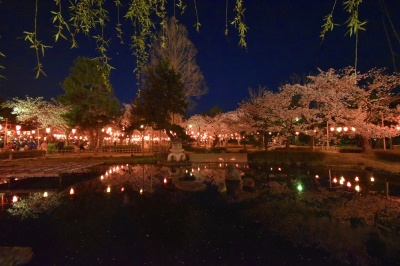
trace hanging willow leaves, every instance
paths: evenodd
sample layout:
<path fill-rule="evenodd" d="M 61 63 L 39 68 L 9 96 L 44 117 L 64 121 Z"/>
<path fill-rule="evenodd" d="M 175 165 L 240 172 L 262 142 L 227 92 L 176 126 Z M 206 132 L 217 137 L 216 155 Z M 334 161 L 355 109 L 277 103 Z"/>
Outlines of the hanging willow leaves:
<path fill-rule="evenodd" d="M 1 52 L 0 53 L 0 57 L 5 57 L 5 54 Z M 0 66 L 0 70 L 6 69 L 5 68 L 5 67 L 1 65 Z M 5 78 L 5 76 L 1 75 L 0 74 L 0 78 Z"/>
<path fill-rule="evenodd" d="M 77 36 L 81 34 L 94 38 L 96 42 L 96 49 L 103 64 L 106 72 L 110 72 L 113 68 L 109 63 L 111 58 L 107 55 L 111 38 L 111 34 L 109 29 L 115 29 L 114 34 L 118 39 L 121 44 L 127 42 L 128 37 L 124 41 L 123 36 L 126 29 L 133 30 L 129 37 L 129 44 L 136 61 L 136 67 L 134 70 L 139 81 L 139 73 L 147 61 L 149 49 L 154 38 L 163 38 L 163 36 L 157 36 L 156 33 L 160 28 L 164 27 L 163 22 L 167 14 L 166 0 L 140 0 L 130 1 L 112 0 L 113 5 L 108 4 L 109 1 L 101 0 L 79 0 L 69 1 L 53 0 L 56 8 L 51 11 L 51 20 L 56 30 L 53 37 L 56 43 L 60 38 L 67 39 L 71 42 L 71 48 L 79 48 Z M 43 56 L 45 48 L 50 48 L 51 46 L 43 44 L 38 38 L 37 24 L 38 4 L 38 0 L 36 0 L 35 19 L 35 27 L 33 31 L 25 31 L 25 40 L 31 43 L 31 48 L 35 49 L 37 58 L 36 77 L 44 73 L 40 59 L 41 59 L 40 52 Z M 246 48 L 245 36 L 248 29 L 244 21 L 244 15 L 245 9 L 243 5 L 243 0 L 236 0 L 236 5 L 235 9 L 236 17 L 232 23 L 238 30 L 240 38 L 239 45 Z M 179 8 L 183 14 L 187 6 L 183 0 L 173 1 L 175 15 L 175 7 Z M 196 14 L 196 21 L 194 25 L 197 31 L 200 31 L 201 24 L 199 20 L 196 0 L 192 1 Z M 115 23 L 113 27 L 109 27 L 111 23 Z M 109 17 L 114 17 L 113 21 Z M 106 76 L 110 73 L 104 73 Z"/>
<path fill-rule="evenodd" d="M 362 2 L 362 0 L 349 0 L 342 3 L 345 5 L 345 9 L 350 15 L 347 21 L 346 20 L 346 24 L 349 29 L 347 33 L 351 36 L 355 34 L 360 30 L 365 30 L 364 25 L 368 22 L 366 21 L 360 21 L 359 18 L 359 10 L 358 12 L 359 6 Z"/>
<path fill-rule="evenodd" d="M 245 9 L 243 5 L 243 1 L 241 0 L 236 0 L 235 10 L 236 12 L 236 16 L 232 22 L 230 23 L 233 25 L 238 29 L 239 38 L 239 46 L 246 48 L 247 46 L 245 39 L 248 28 L 244 21 L 244 15 Z"/>
<path fill-rule="evenodd" d="M 348 18 L 344 24 L 347 26 L 348 30 L 346 34 L 350 36 L 355 36 L 355 61 L 354 66 L 355 70 L 354 75 L 355 77 L 357 73 L 358 53 L 358 34 L 360 30 L 365 30 L 365 26 L 368 21 L 359 21 L 359 7 L 363 0 L 343 0 L 344 10 L 349 14 Z M 334 27 L 339 25 L 333 23 L 333 12 L 336 6 L 337 0 L 335 0 L 334 5 L 330 14 L 324 17 L 324 23 L 322 26 L 322 30 L 320 36 L 323 40 L 326 34 L 329 30 L 332 31 Z"/>

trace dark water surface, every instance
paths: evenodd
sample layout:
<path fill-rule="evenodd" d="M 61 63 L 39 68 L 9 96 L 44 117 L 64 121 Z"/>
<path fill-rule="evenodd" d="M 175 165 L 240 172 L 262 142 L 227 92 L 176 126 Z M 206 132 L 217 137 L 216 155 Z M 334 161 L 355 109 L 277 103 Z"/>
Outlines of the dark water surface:
<path fill-rule="evenodd" d="M 198 166 L 188 169 L 184 168 L 168 169 L 146 165 L 139 166 L 111 167 L 104 170 L 103 174 L 89 180 L 79 179 L 79 184 L 68 183 L 71 177 L 64 177 L 61 204 L 51 212 L 41 214 L 38 218 L 21 220 L 17 217 L 12 217 L 6 211 L 0 212 L 0 246 L 19 246 L 32 247 L 33 255 L 30 265 L 323 265 L 339 265 L 330 259 L 330 255 L 312 248 L 303 248 L 295 246 L 272 234 L 255 218 L 242 214 L 254 204 L 250 201 L 238 202 L 226 195 L 220 194 L 217 189 L 219 183 L 225 178 L 226 170 L 218 167 Z M 190 178 L 193 173 L 199 181 L 207 184 L 207 190 L 199 192 L 185 192 L 175 189 L 171 183 L 172 179 L 185 176 Z M 311 176 L 320 175 L 319 182 L 324 186 L 329 186 L 328 173 L 313 169 L 307 169 L 306 173 Z M 345 173 L 338 171 L 331 171 L 332 176 L 348 175 L 349 180 L 357 174 L 367 181 L 371 174 Z M 285 169 L 277 168 L 273 170 L 268 166 L 272 177 Z M 68 193 L 72 185 L 74 196 Z M 300 171 L 296 169 L 289 175 L 294 175 Z M 56 187 L 58 180 L 44 183 L 55 183 Z"/>
<path fill-rule="evenodd" d="M 76 194 L 70 195 L 65 191 L 61 205 L 48 214 L 44 214 L 35 219 L 30 218 L 22 221 L 15 217 L 10 217 L 3 211 L 0 223 L 1 232 L 0 239 L 0 246 L 23 246 L 32 247 L 34 255 L 29 265 L 322 265 L 338 265 L 328 259 L 330 255 L 311 249 L 297 247 L 267 232 L 258 221 L 242 214 L 242 210 L 246 210 L 251 202 L 237 203 L 217 192 L 217 187 L 209 183 L 205 191 L 193 193 L 179 191 L 163 183 L 163 177 L 155 174 L 151 179 L 152 192 L 139 192 L 137 183 L 141 180 L 144 188 L 149 177 L 137 176 L 136 182 L 130 183 L 128 178 L 108 183 L 98 177 L 74 187 Z M 107 193 L 110 183 L 112 191 Z"/>

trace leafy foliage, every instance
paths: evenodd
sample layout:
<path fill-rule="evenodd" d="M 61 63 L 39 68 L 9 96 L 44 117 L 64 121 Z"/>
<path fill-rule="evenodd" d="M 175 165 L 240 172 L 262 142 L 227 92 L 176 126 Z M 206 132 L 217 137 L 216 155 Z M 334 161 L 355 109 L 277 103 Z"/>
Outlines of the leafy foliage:
<path fill-rule="evenodd" d="M 108 54 L 109 45 L 114 35 L 121 43 L 127 42 L 126 39 L 130 40 L 128 45 L 131 47 L 136 60 L 136 66 L 135 71 L 137 75 L 137 80 L 140 81 L 140 74 L 148 59 L 150 46 L 153 40 L 158 39 L 162 41 L 164 37 L 156 34 L 158 30 L 165 28 L 164 20 L 168 14 L 167 10 L 172 10 L 175 16 L 175 9 L 180 9 L 182 15 L 187 7 L 183 0 L 173 1 L 173 5 L 168 7 L 166 0 L 151 0 L 127 1 L 115 0 L 111 1 L 97 0 L 65 1 L 54 0 L 55 9 L 51 11 L 51 21 L 55 28 L 54 41 L 58 42 L 59 38 L 71 40 L 71 48 L 77 48 L 79 45 L 77 36 L 81 34 L 92 37 L 96 43 L 96 49 L 99 54 L 98 59 L 103 63 L 105 70 L 105 77 L 108 76 L 113 67 L 109 64 L 110 58 Z M 36 71 L 36 78 L 45 74 L 41 60 L 46 49 L 51 48 L 51 46 L 46 44 L 38 37 L 42 30 L 37 23 L 40 10 L 39 1 L 35 1 L 34 24 L 33 30 L 24 32 L 25 40 L 31 44 L 30 48 L 35 50 L 37 64 Z M 246 47 L 245 37 L 248 29 L 244 21 L 244 16 L 245 10 L 242 0 L 236 0 L 236 6 L 234 12 L 237 14 L 233 24 L 238 30 L 240 39 L 239 46 Z M 197 2 L 193 0 L 193 7 L 196 13 L 196 21 L 194 26 L 198 32 L 201 26 L 197 11 Z M 129 32 L 130 36 L 125 39 L 124 35 Z"/>
<path fill-rule="evenodd" d="M 171 138 L 174 138 L 170 131 L 175 123 L 174 118 L 175 115 L 180 115 L 185 116 L 186 114 L 187 103 L 185 99 L 184 90 L 183 91 L 184 86 L 181 80 L 181 75 L 171 68 L 168 60 L 166 58 L 165 60 L 161 60 L 155 68 L 147 68 L 144 86 L 139 96 L 135 102 L 132 111 L 142 119 L 137 122 L 142 124 L 149 125 L 156 129 L 165 129 Z"/>
<path fill-rule="evenodd" d="M 75 64 L 70 70 L 70 75 L 65 79 L 61 85 L 66 94 L 59 96 L 59 101 L 64 105 L 69 106 L 70 110 L 63 116 L 66 120 L 68 125 L 72 127 L 79 127 L 83 130 L 88 130 L 92 140 L 92 144 L 96 144 L 98 139 L 94 137 L 99 135 L 98 131 L 106 125 L 111 124 L 120 114 L 120 108 L 118 99 L 113 95 L 113 91 L 108 81 L 104 81 L 102 64 L 96 59 L 79 57 L 75 60 Z"/>
<path fill-rule="evenodd" d="M 43 193 L 32 193 L 29 197 L 25 199 L 21 199 L 13 204 L 12 208 L 6 209 L 11 215 L 20 217 L 21 220 L 29 218 L 37 218 L 41 214 L 45 212 L 50 212 L 61 204 L 61 199 L 62 195 L 59 193 L 50 194 L 48 197 L 43 197 Z"/>
<path fill-rule="evenodd" d="M 62 116 L 69 110 L 69 106 L 63 106 L 54 99 L 50 102 L 44 100 L 43 97 L 31 98 L 33 97 L 26 96 L 26 99 L 21 99 L 17 97 L 7 101 L 3 105 L 4 107 L 12 109 L 12 114 L 16 115 L 18 121 L 24 123 L 29 124 L 36 127 L 45 127 L 50 126 L 64 130 L 66 129 L 66 123 Z"/>

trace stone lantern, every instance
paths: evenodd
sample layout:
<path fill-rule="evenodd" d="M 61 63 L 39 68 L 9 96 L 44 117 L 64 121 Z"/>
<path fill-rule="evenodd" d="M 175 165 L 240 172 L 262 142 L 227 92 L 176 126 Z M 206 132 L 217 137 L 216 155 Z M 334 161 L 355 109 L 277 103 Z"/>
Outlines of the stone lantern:
<path fill-rule="evenodd" d="M 178 161 L 178 162 L 187 160 L 186 159 L 186 155 L 183 153 L 184 149 L 182 147 L 182 142 L 179 140 L 174 140 L 170 143 L 172 143 L 172 147 L 168 156 L 167 161 Z"/>

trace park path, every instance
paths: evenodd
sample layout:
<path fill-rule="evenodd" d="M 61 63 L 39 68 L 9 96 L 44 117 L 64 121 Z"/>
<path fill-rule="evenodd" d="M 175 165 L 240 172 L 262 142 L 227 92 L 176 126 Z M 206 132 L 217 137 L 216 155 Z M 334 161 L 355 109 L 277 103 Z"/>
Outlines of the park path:
<path fill-rule="evenodd" d="M 0 167 L 0 179 L 16 178 L 35 177 L 56 177 L 61 174 L 76 173 L 84 173 L 90 171 L 91 167 L 103 164 L 99 162 L 84 162 L 80 161 L 62 162 L 52 162 L 50 161 L 45 163 L 41 162 L 37 165 L 27 164 L 26 166 L 22 165 L 15 166 L 4 166 Z"/>

